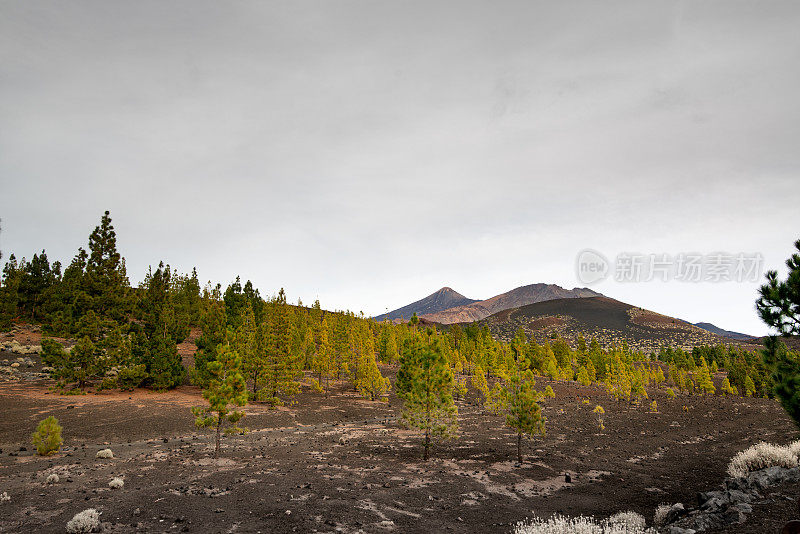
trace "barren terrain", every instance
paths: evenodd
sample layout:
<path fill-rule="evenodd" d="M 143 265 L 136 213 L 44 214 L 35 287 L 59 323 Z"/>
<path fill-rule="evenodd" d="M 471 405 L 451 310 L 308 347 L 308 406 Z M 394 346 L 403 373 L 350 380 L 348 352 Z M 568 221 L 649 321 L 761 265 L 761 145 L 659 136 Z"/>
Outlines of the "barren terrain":
<path fill-rule="evenodd" d="M 714 397 L 679 397 L 670 401 L 660 392 L 651 393 L 659 409 L 614 403 L 599 386 L 584 387 L 573 383 L 552 383 L 557 396 L 546 403 L 547 436 L 525 444 L 525 464 L 515 463 L 515 436 L 496 418 L 480 409 L 474 396 L 459 404 L 460 438 L 435 446 L 430 462 L 421 462 L 420 436 L 398 425 L 399 403 L 393 395 L 389 404 L 362 400 L 342 382 L 329 398 L 305 390 L 291 407 L 273 410 L 258 404 L 246 407 L 248 434 L 224 438 L 221 458 L 214 461 L 212 435 L 196 430 L 188 407 L 202 403 L 198 389 L 187 386 L 165 394 L 143 391 L 64 396 L 48 392 L 48 380 L 0 382 L 0 493 L 7 492 L 12 501 L 0 504 L 0 532 L 60 532 L 75 513 L 92 506 L 100 511 L 108 531 L 267 532 L 509 532 L 515 522 L 533 515 L 548 516 L 555 512 L 607 516 L 621 510 L 635 510 L 649 519 L 659 503 L 694 502 L 696 493 L 720 485 L 730 456 L 761 439 L 782 444 L 797 438 L 797 432 L 775 400 Z M 49 415 L 56 416 L 64 428 L 64 448 L 52 457 L 33 456 L 30 435 L 38 421 Z M 795 504 L 780 496 L 768 505 L 757 505 L 751 520 L 734 532 L 766 532 L 795 515 Z M 600 432 L 593 409 L 597 403 L 606 407 L 605 430 Z M 97 450 L 108 447 L 115 453 L 112 460 L 95 459 Z M 124 488 L 113 490 L 107 484 L 115 475 L 124 478 Z M 45 480 L 50 473 L 59 473 L 60 483 L 47 485 Z M 394 369 L 382 369 L 393 378 Z"/>

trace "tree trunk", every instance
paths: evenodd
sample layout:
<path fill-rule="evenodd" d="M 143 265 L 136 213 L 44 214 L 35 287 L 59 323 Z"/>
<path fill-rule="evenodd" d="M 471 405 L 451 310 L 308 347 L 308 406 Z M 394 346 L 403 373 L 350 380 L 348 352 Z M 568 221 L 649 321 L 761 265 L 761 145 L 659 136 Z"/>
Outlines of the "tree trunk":
<path fill-rule="evenodd" d="M 429 431 L 430 430 L 426 429 L 424 445 L 424 461 L 427 461 L 429 458 L 430 436 Z"/>
<path fill-rule="evenodd" d="M 216 433 L 215 459 L 219 457 L 221 435 L 222 415 L 218 413 L 218 419 Z"/>
<path fill-rule="evenodd" d="M 518 432 L 517 441 L 517 450 L 518 464 L 522 464 L 523 460 L 521 450 L 522 434 Z"/>

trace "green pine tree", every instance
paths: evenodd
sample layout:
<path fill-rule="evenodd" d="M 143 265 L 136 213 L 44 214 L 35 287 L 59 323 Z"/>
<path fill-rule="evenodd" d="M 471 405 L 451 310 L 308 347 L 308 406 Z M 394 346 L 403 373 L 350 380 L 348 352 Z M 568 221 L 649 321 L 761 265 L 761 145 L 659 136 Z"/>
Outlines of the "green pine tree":
<path fill-rule="evenodd" d="M 432 437 L 447 438 L 455 435 L 458 427 L 457 418 L 457 409 L 454 404 L 452 395 L 453 385 L 453 374 L 439 341 L 428 342 L 420 339 L 410 339 L 404 345 L 396 383 L 397 396 L 403 400 L 402 419 L 406 425 L 424 432 L 424 452 L 423 459 L 427 462 Z"/>
<path fill-rule="evenodd" d="M 235 409 L 246 405 L 248 400 L 245 380 L 241 372 L 242 361 L 238 354 L 227 343 L 216 350 L 217 356 L 215 360 L 208 363 L 208 370 L 210 377 L 207 387 L 203 391 L 203 397 L 208 401 L 208 406 L 191 408 L 196 418 L 195 423 L 200 428 L 214 427 L 216 435 L 215 448 L 215 457 L 219 456 L 222 426 L 226 421 L 234 426 L 232 430 L 239 430 L 235 425 L 245 414 Z"/>
<path fill-rule="evenodd" d="M 545 420 L 539 403 L 544 397 L 543 393 L 534 389 L 535 383 L 533 374 L 530 370 L 530 362 L 518 345 L 512 343 L 511 348 L 514 354 L 513 363 L 507 371 L 507 377 L 495 385 L 490 394 L 487 406 L 492 413 L 505 415 L 506 425 L 517 432 L 517 457 L 519 464 L 523 462 L 522 451 L 522 437 L 526 436 L 545 435 Z"/>

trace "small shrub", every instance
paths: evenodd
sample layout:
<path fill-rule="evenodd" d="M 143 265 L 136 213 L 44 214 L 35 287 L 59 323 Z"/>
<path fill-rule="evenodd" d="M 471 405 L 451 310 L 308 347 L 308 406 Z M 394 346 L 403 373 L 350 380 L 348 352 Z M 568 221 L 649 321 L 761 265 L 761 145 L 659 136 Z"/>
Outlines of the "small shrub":
<path fill-rule="evenodd" d="M 59 476 L 55 473 L 52 473 L 47 477 L 46 482 L 48 484 L 55 484 L 59 482 L 60 480 Z"/>
<path fill-rule="evenodd" d="M 658 411 L 657 403 L 656 400 L 653 400 L 650 406 L 650 412 L 655 413 Z"/>
<path fill-rule="evenodd" d="M 671 508 L 671 506 L 666 504 L 660 504 L 655 510 L 654 515 L 653 522 L 655 526 L 664 526 L 666 523 L 667 515 Z"/>
<path fill-rule="evenodd" d="M 604 430 L 605 426 L 604 427 L 603 416 L 605 412 L 604 408 L 600 405 L 598 405 L 594 408 L 593 413 L 597 414 L 598 422 L 598 427 L 600 430 Z"/>
<path fill-rule="evenodd" d="M 786 447 L 790 450 L 790 452 L 795 455 L 799 457 L 798 460 L 800 461 L 800 441 L 796 441 L 791 443 Z"/>
<path fill-rule="evenodd" d="M 11 499 L 7 492 L 4 492 L 0 493 L 0 503 L 9 502 Z"/>
<path fill-rule="evenodd" d="M 32 435 L 32 440 L 33 444 L 36 448 L 39 455 L 44 456 L 52 454 L 58 451 L 63 441 L 61 435 L 62 428 L 55 417 L 51 416 L 40 422 L 36 431 Z"/>
<path fill-rule="evenodd" d="M 119 489 L 123 487 L 124 485 L 124 481 L 123 479 L 119 477 L 114 477 L 109 483 L 109 487 L 113 489 Z"/>
<path fill-rule="evenodd" d="M 728 465 L 727 472 L 733 478 L 745 477 L 750 472 L 775 466 L 790 468 L 798 467 L 798 459 L 796 454 L 788 447 L 784 447 L 762 442 L 736 454 Z"/>
<path fill-rule="evenodd" d="M 620 512 L 608 518 L 607 523 L 616 527 L 623 527 L 628 530 L 636 531 L 636 529 L 644 530 L 646 527 L 646 521 L 644 517 L 637 513 L 629 511 L 624 512 Z"/>
<path fill-rule="evenodd" d="M 666 394 L 669 399 L 674 399 L 675 397 L 675 393 L 673 389 L 671 388 L 666 388 Z"/>
<path fill-rule="evenodd" d="M 96 458 L 101 459 L 110 459 L 114 457 L 113 453 L 110 449 L 106 448 L 106 449 L 99 450 L 96 454 Z"/>
<path fill-rule="evenodd" d="M 551 398 L 555 398 L 556 395 L 555 394 L 551 386 L 552 385 L 548 385 L 545 390 L 545 397 Z"/>
<path fill-rule="evenodd" d="M 66 528 L 68 534 L 80 534 L 96 532 L 100 531 L 100 514 L 96 509 L 91 508 L 78 513 L 67 523 Z"/>

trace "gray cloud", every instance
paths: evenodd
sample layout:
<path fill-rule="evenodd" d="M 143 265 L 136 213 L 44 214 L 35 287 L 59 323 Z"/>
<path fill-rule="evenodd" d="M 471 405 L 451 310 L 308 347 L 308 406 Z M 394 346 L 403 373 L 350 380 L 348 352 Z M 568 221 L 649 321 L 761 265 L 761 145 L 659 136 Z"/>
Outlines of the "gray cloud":
<path fill-rule="evenodd" d="M 227 282 L 237 274 L 253 279 L 267 295 L 285 285 L 290 295 L 374 314 L 401 305 L 447 284 L 476 299 L 538 280 L 575 285 L 573 262 L 577 251 L 590 246 L 606 252 L 762 251 L 769 267 L 781 265 L 798 235 L 800 108 L 795 102 L 800 83 L 800 9 L 795 2 L 289 2 L 33 2 L 0 2 L 0 214 L 4 221 L 1 248 L 28 256 L 45 246 L 50 256 L 68 260 L 106 209 L 111 209 L 133 280 L 141 279 L 148 264 L 164 259 L 186 270 L 197 264 L 202 277 Z M 755 284 L 678 285 L 606 283 L 598 289 L 623 300 L 666 313 L 754 332 L 763 331 L 752 310 Z"/>

